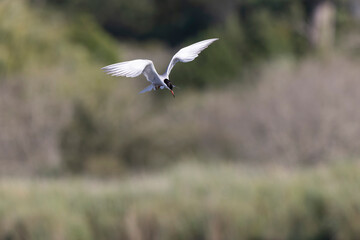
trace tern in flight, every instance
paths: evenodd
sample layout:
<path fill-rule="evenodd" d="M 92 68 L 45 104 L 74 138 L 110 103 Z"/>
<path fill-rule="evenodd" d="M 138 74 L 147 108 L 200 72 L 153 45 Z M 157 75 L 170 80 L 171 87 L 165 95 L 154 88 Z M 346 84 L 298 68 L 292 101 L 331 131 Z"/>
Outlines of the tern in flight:
<path fill-rule="evenodd" d="M 114 76 L 137 77 L 142 73 L 151 84 L 139 93 L 149 92 L 147 91 L 162 89 L 167 88 L 171 93 L 175 97 L 173 90 L 174 85 L 169 81 L 169 76 L 172 69 L 177 62 L 189 62 L 194 60 L 198 55 L 202 51 L 219 38 L 214 38 L 201 41 L 181 49 L 173 56 L 169 64 L 165 73 L 161 75 L 158 74 L 156 70 L 152 61 L 145 59 L 140 59 L 129 61 L 122 62 L 110 65 L 102 68 L 107 74 Z"/>

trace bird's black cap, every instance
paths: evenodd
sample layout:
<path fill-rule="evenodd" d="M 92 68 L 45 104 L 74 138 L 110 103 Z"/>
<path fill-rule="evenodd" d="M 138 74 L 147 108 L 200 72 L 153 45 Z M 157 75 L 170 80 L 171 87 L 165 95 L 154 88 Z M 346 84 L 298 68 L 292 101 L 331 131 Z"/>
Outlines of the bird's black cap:
<path fill-rule="evenodd" d="M 173 87 L 173 86 L 171 82 L 167 79 L 165 79 L 164 82 L 172 91 Z"/>

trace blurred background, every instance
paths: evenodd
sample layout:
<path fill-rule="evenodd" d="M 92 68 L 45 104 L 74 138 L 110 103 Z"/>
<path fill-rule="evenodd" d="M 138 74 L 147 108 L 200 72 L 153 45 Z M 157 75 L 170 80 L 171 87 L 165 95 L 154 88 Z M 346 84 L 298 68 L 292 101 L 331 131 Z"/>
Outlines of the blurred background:
<path fill-rule="evenodd" d="M 130 240 L 167 239 L 219 240 L 234 239 L 357 239 L 360 231 L 360 0 L 131 0 L 0 0 L 0 240 L 41 239 L 53 240 L 72 239 L 126 239 Z M 177 63 L 169 79 L 177 86 L 175 100 L 166 90 L 137 95 L 147 84 L 143 76 L 135 79 L 109 77 L 101 71 L 101 67 L 117 62 L 139 58 L 152 59 L 159 73 L 163 73 L 173 54 L 179 49 L 197 41 L 216 37 L 220 38 L 191 63 Z"/>

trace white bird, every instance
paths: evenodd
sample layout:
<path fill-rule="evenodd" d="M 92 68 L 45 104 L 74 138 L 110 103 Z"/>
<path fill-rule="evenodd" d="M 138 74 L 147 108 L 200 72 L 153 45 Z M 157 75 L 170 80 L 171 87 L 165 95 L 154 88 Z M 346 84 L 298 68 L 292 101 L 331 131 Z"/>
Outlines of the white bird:
<path fill-rule="evenodd" d="M 152 61 L 145 59 L 140 59 L 113 64 L 102 68 L 107 74 L 114 76 L 137 77 L 142 73 L 151 84 L 140 92 L 141 93 L 147 92 L 153 90 L 163 89 L 165 88 L 169 90 L 175 98 L 173 90 L 174 85 L 169 81 L 169 76 L 172 69 L 177 62 L 189 62 L 194 60 L 198 55 L 202 51 L 219 38 L 214 38 L 201 41 L 181 49 L 173 56 L 169 64 L 165 73 L 161 75 L 158 74 L 156 70 Z"/>

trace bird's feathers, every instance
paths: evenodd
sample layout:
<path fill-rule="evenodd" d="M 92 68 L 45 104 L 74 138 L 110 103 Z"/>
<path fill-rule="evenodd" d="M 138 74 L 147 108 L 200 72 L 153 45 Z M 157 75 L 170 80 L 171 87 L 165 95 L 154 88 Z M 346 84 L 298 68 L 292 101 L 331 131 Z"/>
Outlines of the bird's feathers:
<path fill-rule="evenodd" d="M 147 91 L 155 90 L 155 86 L 152 84 L 150 84 L 150 85 L 146 87 L 146 88 L 139 92 L 139 94 L 142 93 L 149 92 Z"/>
<path fill-rule="evenodd" d="M 173 57 L 168 65 L 167 70 L 164 74 L 160 76 L 157 72 L 152 61 L 145 59 L 140 59 L 113 64 L 102 68 L 106 73 L 112 76 L 136 77 L 143 74 L 146 78 L 151 84 L 139 93 L 143 93 L 148 91 L 155 90 L 155 85 L 160 87 L 160 89 L 169 88 L 167 89 L 171 90 L 164 82 L 164 80 L 169 78 L 169 75 L 172 69 L 177 62 L 189 62 L 194 60 L 199 54 L 202 51 L 219 38 L 214 38 L 212 39 L 204 40 L 183 48 L 178 51 Z"/>
<path fill-rule="evenodd" d="M 148 81 L 153 82 L 152 81 L 157 74 L 152 61 L 150 60 L 142 59 L 139 59 L 135 60 L 123 62 L 122 62 L 110 65 L 102 68 L 106 73 L 112 76 L 136 77 L 143 73 L 147 79 Z"/>
<path fill-rule="evenodd" d="M 169 65 L 168 66 L 166 74 L 168 78 L 172 69 L 177 62 L 188 62 L 193 61 L 197 56 L 198 58 L 199 53 L 205 49 L 211 44 L 215 41 L 219 39 L 217 38 L 213 38 L 215 39 L 210 39 L 201 41 L 181 49 L 175 54 L 171 60 Z"/>

